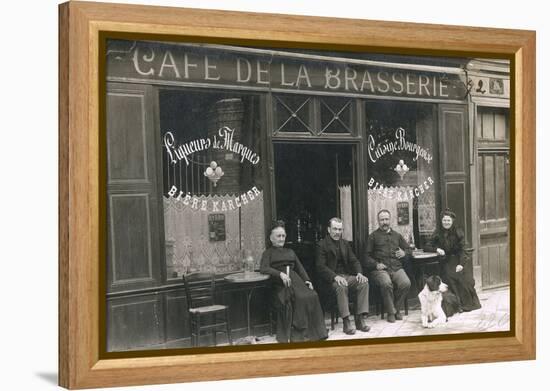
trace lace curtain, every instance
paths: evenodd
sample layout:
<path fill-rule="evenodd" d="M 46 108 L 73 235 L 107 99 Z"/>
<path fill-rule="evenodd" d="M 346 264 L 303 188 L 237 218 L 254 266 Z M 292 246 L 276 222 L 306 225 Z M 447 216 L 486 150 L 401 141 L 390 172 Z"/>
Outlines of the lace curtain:
<path fill-rule="evenodd" d="M 251 250 L 258 269 L 261 255 L 265 248 L 263 196 L 263 191 L 253 199 L 239 208 L 222 212 L 225 216 L 225 231 L 226 239 L 222 241 L 211 241 L 209 237 L 208 215 L 213 212 L 192 209 L 190 205 L 185 205 L 182 199 L 164 197 L 164 214 L 167 274 L 169 278 L 176 278 L 185 273 L 200 271 L 211 271 L 217 273 L 228 273 L 242 270 L 242 250 Z M 233 200 L 235 196 L 228 195 L 222 196 L 196 196 L 199 200 L 199 206 L 204 199 L 209 203 Z"/>
<path fill-rule="evenodd" d="M 352 207 L 352 202 L 351 187 L 349 184 L 344 186 L 339 186 L 340 198 L 340 215 L 343 222 L 343 239 L 349 241 L 353 241 L 353 230 Z"/>
<path fill-rule="evenodd" d="M 403 194 L 408 191 L 411 187 L 402 187 L 389 187 L 382 189 L 372 189 L 368 190 L 368 229 L 370 233 L 377 229 L 378 227 L 377 215 L 380 210 L 385 209 L 389 210 L 391 214 L 391 228 L 398 232 L 404 237 L 406 241 L 414 243 L 413 224 L 413 199 L 404 200 L 388 196 L 388 194 L 398 194 L 399 191 Z M 397 204 L 400 202 L 408 202 L 408 214 L 409 218 L 408 224 L 404 225 L 398 225 L 398 211 Z"/>

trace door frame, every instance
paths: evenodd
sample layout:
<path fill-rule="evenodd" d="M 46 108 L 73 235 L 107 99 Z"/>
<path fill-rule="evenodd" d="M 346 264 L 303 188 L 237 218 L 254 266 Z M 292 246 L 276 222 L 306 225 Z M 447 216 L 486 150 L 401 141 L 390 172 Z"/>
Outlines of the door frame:
<path fill-rule="evenodd" d="M 277 216 L 276 186 L 275 169 L 275 144 L 289 144 L 294 145 L 305 144 L 309 145 L 313 144 L 346 145 L 350 145 L 352 149 L 353 182 L 352 196 L 353 198 L 352 206 L 353 226 L 354 233 L 353 238 L 353 245 L 357 252 L 363 248 L 364 236 L 363 228 L 366 224 L 363 216 L 361 212 L 361 208 L 366 209 L 366 199 L 362 201 L 360 194 L 364 193 L 360 190 L 360 186 L 364 186 L 363 163 L 363 156 L 358 150 L 362 148 L 362 140 L 357 139 L 353 140 L 337 140 L 313 137 L 311 139 L 305 140 L 301 139 L 297 140 L 286 138 L 276 138 L 272 140 L 268 148 L 270 151 L 269 157 L 270 157 L 269 165 L 271 174 L 269 179 L 271 199 L 271 216 Z"/>
<path fill-rule="evenodd" d="M 267 93 L 265 97 L 265 103 L 263 107 L 263 122 L 265 119 L 267 170 L 268 179 L 265 184 L 270 187 L 265 189 L 266 200 L 265 209 L 265 233 L 269 234 L 272 217 L 276 215 L 276 193 L 274 151 L 274 143 L 300 143 L 304 144 L 317 143 L 342 144 L 351 144 L 355 146 L 351 152 L 355 154 L 354 165 L 355 171 L 354 180 L 356 184 L 353 194 L 354 239 L 353 243 L 356 254 L 361 254 L 366 245 L 368 213 L 366 196 L 361 198 L 361 194 L 367 194 L 366 181 L 367 169 L 366 165 L 364 140 L 366 140 L 365 107 L 366 99 L 352 97 L 355 113 L 354 119 L 356 128 L 354 134 L 345 134 L 331 135 L 323 134 L 318 136 L 299 134 L 279 134 L 274 137 L 275 120 L 273 110 L 273 93 Z M 314 104 L 314 110 L 318 111 L 318 105 Z M 320 96 L 316 94 L 310 95 L 316 98 Z"/>

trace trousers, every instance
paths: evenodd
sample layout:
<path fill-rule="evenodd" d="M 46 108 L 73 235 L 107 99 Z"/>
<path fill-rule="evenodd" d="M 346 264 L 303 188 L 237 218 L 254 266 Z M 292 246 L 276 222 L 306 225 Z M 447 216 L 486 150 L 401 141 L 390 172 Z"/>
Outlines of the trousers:
<path fill-rule="evenodd" d="M 332 287 L 336 295 L 336 297 L 339 313 L 342 318 L 346 318 L 350 315 L 349 306 L 349 297 L 350 291 L 357 296 L 355 313 L 358 314 L 368 313 L 369 309 L 369 286 L 368 282 L 359 283 L 356 277 L 350 275 L 344 274 L 339 276 L 346 278 L 348 286 L 343 286 L 339 285 L 335 282 L 332 283 Z"/>
<path fill-rule="evenodd" d="M 400 269 L 396 271 L 376 270 L 371 272 L 370 276 L 374 282 L 380 289 L 385 308 L 388 314 L 396 314 L 403 305 L 403 303 L 407 296 L 411 285 L 411 283 L 404 269 Z"/>

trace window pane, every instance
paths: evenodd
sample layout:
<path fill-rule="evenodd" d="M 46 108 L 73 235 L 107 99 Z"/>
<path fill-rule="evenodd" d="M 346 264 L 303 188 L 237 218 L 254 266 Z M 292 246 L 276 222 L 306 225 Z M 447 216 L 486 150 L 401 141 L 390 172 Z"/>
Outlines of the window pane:
<path fill-rule="evenodd" d="M 218 273 L 238 271 L 242 266 L 242 254 L 244 250 L 250 250 L 259 266 L 259 259 L 264 248 L 264 217 L 261 141 L 261 131 L 259 118 L 260 96 L 252 94 L 213 92 L 200 92 L 185 90 L 164 90 L 159 93 L 160 118 L 163 176 L 165 233 L 167 274 L 168 278 L 180 278 L 183 273 L 212 270 Z"/>
<path fill-rule="evenodd" d="M 435 187 L 437 178 L 433 158 L 436 131 L 432 105 L 397 102 L 366 102 L 367 129 L 368 193 L 369 232 L 378 228 L 377 213 L 382 209 L 390 210 L 392 227 L 402 234 L 406 240 L 413 242 L 418 247 L 422 246 L 435 229 L 437 224 Z"/>
<path fill-rule="evenodd" d="M 313 130 L 311 118 L 312 111 L 311 107 L 313 98 L 296 95 L 278 95 L 273 97 L 275 125 L 274 130 L 275 133 L 282 132 L 302 132 L 313 133 Z"/>
<path fill-rule="evenodd" d="M 503 142 L 507 141 L 508 133 L 508 110 L 503 108 L 479 107 L 478 110 L 478 117 L 480 120 L 478 131 L 478 137 L 485 141 L 492 141 Z"/>
<path fill-rule="evenodd" d="M 482 138 L 491 140 L 494 139 L 494 116 L 492 112 L 491 111 L 485 112 L 485 111 L 481 114 L 482 116 Z"/>
<path fill-rule="evenodd" d="M 495 115 L 495 139 L 501 141 L 505 141 L 508 132 L 507 125 L 508 127 L 507 120 L 506 122 L 507 117 L 506 113 L 502 113 L 496 112 Z"/>
<path fill-rule="evenodd" d="M 352 133 L 352 100 L 347 98 L 321 98 L 321 133 Z"/>

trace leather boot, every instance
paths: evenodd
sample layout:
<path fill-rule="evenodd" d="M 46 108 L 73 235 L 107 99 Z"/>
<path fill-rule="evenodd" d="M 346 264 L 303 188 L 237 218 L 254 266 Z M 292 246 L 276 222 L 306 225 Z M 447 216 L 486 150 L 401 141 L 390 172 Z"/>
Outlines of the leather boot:
<path fill-rule="evenodd" d="M 356 333 L 356 329 L 353 326 L 348 315 L 348 317 L 343 318 L 343 332 L 348 335 L 353 335 Z"/>
<path fill-rule="evenodd" d="M 367 319 L 367 314 L 356 314 L 355 316 L 355 320 L 356 328 L 361 331 L 363 332 L 367 332 L 370 330 L 370 326 L 368 326 L 366 321 Z"/>

